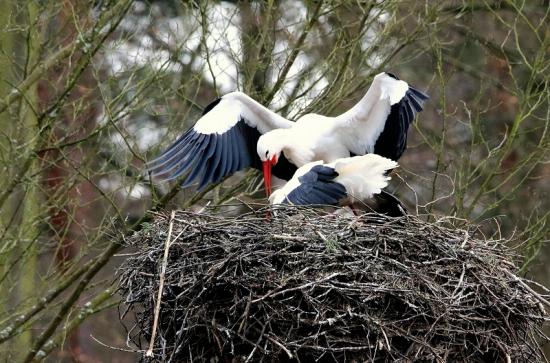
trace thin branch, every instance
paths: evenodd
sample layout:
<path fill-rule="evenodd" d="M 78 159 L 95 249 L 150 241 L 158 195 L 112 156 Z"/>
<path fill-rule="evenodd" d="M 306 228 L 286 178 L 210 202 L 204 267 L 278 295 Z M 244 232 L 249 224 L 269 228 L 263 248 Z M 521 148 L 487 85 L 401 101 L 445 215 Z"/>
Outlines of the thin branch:
<path fill-rule="evenodd" d="M 165 246 L 161 270 L 159 278 L 160 279 L 159 286 L 154 314 L 154 318 L 149 348 L 145 354 L 146 357 L 153 357 L 153 350 L 156 334 L 161 303 L 164 284 L 164 280 L 167 266 L 168 254 L 169 249 L 172 242 L 171 239 L 173 224 L 176 212 L 172 210 L 170 217 L 167 237 L 165 242 Z"/>
<path fill-rule="evenodd" d="M 286 79 L 286 77 L 301 50 L 307 36 L 311 30 L 313 26 L 318 20 L 318 15 L 321 9 L 323 4 L 323 0 L 319 0 L 316 5 L 315 9 L 311 15 L 309 20 L 301 34 L 296 44 L 293 48 L 279 75 L 277 80 L 275 84 L 262 102 L 266 105 L 269 105 L 277 92 L 282 86 Z"/>

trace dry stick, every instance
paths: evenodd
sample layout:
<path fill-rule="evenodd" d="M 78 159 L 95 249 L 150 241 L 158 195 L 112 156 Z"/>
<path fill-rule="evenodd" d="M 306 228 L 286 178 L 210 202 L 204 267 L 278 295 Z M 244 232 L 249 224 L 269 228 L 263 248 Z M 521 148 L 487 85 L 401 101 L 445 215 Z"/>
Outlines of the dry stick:
<path fill-rule="evenodd" d="M 152 332 L 149 347 L 145 355 L 148 357 L 153 357 L 153 348 L 156 335 L 159 314 L 164 282 L 165 278 L 165 274 L 167 266 L 168 254 L 169 248 L 171 244 L 171 238 L 173 223 L 175 216 L 176 211 L 172 211 L 170 218 L 168 234 L 165 242 L 165 246 L 162 266 L 160 276 L 160 280 L 156 306 L 155 305 L 154 318 Z"/>
<path fill-rule="evenodd" d="M 122 245 L 120 240 L 115 240 L 110 243 L 102 253 L 90 262 L 94 262 L 86 269 L 82 279 L 80 281 L 73 292 L 67 297 L 61 307 L 59 312 L 50 323 L 44 332 L 40 335 L 24 361 L 26 363 L 34 359 L 40 349 L 54 332 L 57 327 L 62 321 L 64 317 L 68 314 L 72 306 L 82 293 L 91 280 L 120 248 Z M 159 202 L 149 210 L 154 211 L 163 208 L 176 194 L 180 189 L 179 184 L 171 189 Z M 145 215 L 129 228 L 126 232 L 131 231 L 136 231 L 140 229 L 144 222 L 150 220 L 150 216 Z M 44 354 L 41 354 L 40 359 L 43 359 Z M 197 199 L 201 194 L 196 196 Z M 189 202 L 193 202 L 194 198 Z"/>
<path fill-rule="evenodd" d="M 275 84 L 270 91 L 263 102 L 267 105 L 266 106 L 270 104 L 278 90 L 280 89 L 286 79 L 286 77 L 297 57 L 307 36 L 318 19 L 319 14 L 323 4 L 323 1 L 319 1 L 308 22 L 305 26 L 295 46 L 292 50 Z"/>
<path fill-rule="evenodd" d="M 268 339 L 275 344 L 282 348 L 288 356 L 290 360 L 294 358 L 291 351 L 282 344 L 282 343 L 275 339 L 269 336 L 267 336 Z"/>
<path fill-rule="evenodd" d="M 335 272 L 321 279 L 314 281 L 292 288 L 290 288 L 276 292 L 274 290 L 269 292 L 265 295 L 261 297 L 251 301 L 252 303 L 256 303 L 265 299 L 269 297 L 274 297 L 286 293 L 293 291 L 300 290 L 309 287 L 318 283 L 324 282 L 329 280 L 337 276 L 341 275 L 341 273 L 339 272 Z"/>
<path fill-rule="evenodd" d="M 550 302 L 534 290 L 523 281 L 517 276 L 511 272 L 507 270 L 503 269 L 500 269 L 504 272 L 511 278 L 515 281 L 517 282 L 534 296 L 540 302 L 548 307 L 550 307 Z"/>

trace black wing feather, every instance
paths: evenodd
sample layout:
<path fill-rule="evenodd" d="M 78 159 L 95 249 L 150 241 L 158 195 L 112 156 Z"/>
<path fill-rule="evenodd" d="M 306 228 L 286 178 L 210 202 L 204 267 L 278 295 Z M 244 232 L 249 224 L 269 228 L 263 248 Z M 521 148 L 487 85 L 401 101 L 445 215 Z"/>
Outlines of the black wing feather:
<path fill-rule="evenodd" d="M 421 101 L 425 101 L 430 98 L 429 97 L 428 95 L 411 86 L 409 86 L 409 90 L 413 96 L 414 96 L 420 100 Z"/>
<path fill-rule="evenodd" d="M 206 151 L 201 152 L 197 154 L 190 154 L 188 157 L 189 161 L 183 166 L 180 169 L 178 176 L 182 174 L 189 169 L 191 170 L 187 176 L 185 182 L 181 185 L 185 187 L 191 184 L 196 179 L 199 177 L 203 178 L 207 170 L 206 168 L 202 168 L 201 165 L 207 164 L 212 155 L 215 150 L 217 142 L 217 135 L 210 135 L 208 141 L 205 142 L 209 149 Z"/>
<path fill-rule="evenodd" d="M 196 158 L 191 157 L 187 154 L 182 153 L 178 153 L 178 155 L 185 155 L 181 158 L 176 158 L 174 157 L 159 165 L 152 169 L 153 175 L 158 176 L 163 176 L 163 180 L 171 180 L 176 178 L 183 174 L 189 167 L 197 162 Z M 204 150 L 208 144 L 208 138 L 203 138 L 199 139 L 193 140 L 185 147 L 184 151 L 189 150 Z"/>
<path fill-rule="evenodd" d="M 416 113 L 422 111 L 423 107 L 422 102 L 424 102 L 417 98 L 411 93 L 409 99 L 410 103 Z"/>
<path fill-rule="evenodd" d="M 232 161 L 229 172 L 233 173 L 241 168 L 239 168 L 240 164 L 239 149 L 238 145 L 239 145 L 235 130 L 230 130 L 228 133 L 229 140 L 228 141 L 231 146 Z"/>
<path fill-rule="evenodd" d="M 212 155 L 204 165 L 197 165 L 194 167 L 204 168 L 205 172 L 201 179 L 199 186 L 200 190 L 210 182 L 214 181 L 214 174 L 219 165 L 223 155 L 223 150 L 225 145 L 223 143 L 223 135 L 215 135 L 217 139 L 214 151 Z M 184 186 L 190 185 L 190 179 L 189 177 Z"/>
<path fill-rule="evenodd" d="M 250 148 L 249 143 L 241 142 L 242 138 L 248 139 L 249 137 L 246 132 L 246 128 L 239 123 L 238 123 L 234 129 L 235 129 L 234 137 L 234 141 L 237 145 L 239 158 L 238 157 L 239 165 L 238 171 L 248 166 L 252 165 L 253 155 L 250 154 Z M 257 139 L 252 137 L 252 140 L 256 140 L 257 144 Z"/>
<path fill-rule="evenodd" d="M 149 169 L 153 171 L 153 175 L 165 174 L 174 168 L 179 166 L 189 151 L 197 145 L 201 145 L 204 138 L 192 138 L 189 132 L 186 132 L 186 137 L 180 141 L 176 141 L 163 155 L 148 163 Z"/>
<path fill-rule="evenodd" d="M 181 185 L 187 187 L 199 181 L 199 190 L 211 183 L 216 183 L 235 172 L 250 167 L 262 170 L 262 163 L 256 151 L 257 142 L 261 134 L 256 128 L 249 125 L 245 119 L 240 119 L 232 128 L 221 134 L 214 133 L 210 134 L 202 134 L 191 128 L 179 138 L 158 157 L 147 164 L 149 171 L 155 176 L 159 176 L 164 180 L 171 180 L 187 174 Z M 279 162 L 272 170 L 274 176 L 289 180 L 298 168 L 281 155 Z M 220 100 L 216 100 L 205 109 L 203 115 L 218 104 Z"/>
<path fill-rule="evenodd" d="M 309 171 L 298 178 L 300 185 L 290 192 L 286 197 L 285 201 L 287 204 L 302 205 L 338 205 L 339 201 L 344 198 L 347 194 L 345 187 L 341 184 L 333 180 L 339 175 L 333 168 L 322 165 L 316 165 Z"/>
<path fill-rule="evenodd" d="M 228 146 L 226 151 L 221 158 L 219 162 L 218 166 L 213 174 L 212 180 L 222 180 L 224 175 L 231 175 L 230 168 L 232 161 L 232 151 L 231 153 L 232 148 L 229 137 L 229 133 L 225 133 L 221 135 L 222 139 L 222 145 L 226 145 Z"/>
<path fill-rule="evenodd" d="M 172 159 L 175 154 L 183 150 L 181 146 L 183 143 L 185 148 L 186 143 L 193 141 L 191 133 L 188 131 L 181 136 L 172 144 L 158 157 L 148 162 L 149 167 L 155 166 L 159 166 L 163 164 Z"/>
<path fill-rule="evenodd" d="M 398 160 L 402 155 L 406 148 L 407 140 L 407 133 L 410 125 L 414 120 L 417 113 L 422 111 L 424 106 L 424 102 L 428 99 L 427 95 L 410 86 L 402 99 L 392 106 L 384 127 L 375 144 L 374 153 L 393 160 Z"/>

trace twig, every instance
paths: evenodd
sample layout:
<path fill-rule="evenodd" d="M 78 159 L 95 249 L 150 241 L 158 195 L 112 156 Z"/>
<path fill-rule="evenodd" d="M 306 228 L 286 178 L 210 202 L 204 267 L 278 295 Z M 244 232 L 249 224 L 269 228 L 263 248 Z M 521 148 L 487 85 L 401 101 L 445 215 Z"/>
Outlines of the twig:
<path fill-rule="evenodd" d="M 463 248 L 465 247 L 467 242 L 468 242 L 469 234 L 467 230 L 465 230 L 465 234 L 464 239 L 461 245 L 462 249 Z"/>
<path fill-rule="evenodd" d="M 253 300 L 252 303 L 255 303 L 263 300 L 269 297 L 273 297 L 293 291 L 300 290 L 314 285 L 323 282 L 327 281 L 339 275 L 341 275 L 342 274 L 337 272 L 329 275 L 319 280 L 314 281 L 292 288 L 291 288 L 276 292 L 272 291 L 265 295 L 260 298 Z"/>
<path fill-rule="evenodd" d="M 145 355 L 148 357 L 153 357 L 153 349 L 156 333 L 157 328 L 163 289 L 165 277 L 166 270 L 167 266 L 168 254 L 171 243 L 171 236 L 173 227 L 173 223 L 175 216 L 176 211 L 172 211 L 170 218 L 168 233 L 165 243 L 165 247 L 164 251 L 163 262 L 160 275 L 160 280 L 159 289 L 157 297 L 157 301 L 154 314 L 154 319 L 150 342 L 149 347 Z"/>
<path fill-rule="evenodd" d="M 278 90 L 280 89 L 286 79 L 287 75 L 295 61 L 300 51 L 307 36 L 311 30 L 313 26 L 318 20 L 318 15 L 323 5 L 323 1 L 319 1 L 316 7 L 311 15 L 310 19 L 304 28 L 295 46 L 292 50 L 288 58 L 279 75 L 275 84 L 265 98 L 264 103 L 266 104 L 270 104 Z"/>
<path fill-rule="evenodd" d="M 550 307 L 550 302 L 542 297 L 542 296 L 530 287 L 517 276 L 508 270 L 504 269 L 501 270 L 505 272 L 505 273 L 515 281 L 517 282 L 523 287 L 531 293 L 535 298 L 548 307 Z"/>
<path fill-rule="evenodd" d="M 294 358 L 290 350 L 287 348 L 281 343 L 277 340 L 269 336 L 267 336 L 268 339 L 275 344 L 285 351 L 285 352 L 289 358 L 289 359 L 293 359 Z"/>

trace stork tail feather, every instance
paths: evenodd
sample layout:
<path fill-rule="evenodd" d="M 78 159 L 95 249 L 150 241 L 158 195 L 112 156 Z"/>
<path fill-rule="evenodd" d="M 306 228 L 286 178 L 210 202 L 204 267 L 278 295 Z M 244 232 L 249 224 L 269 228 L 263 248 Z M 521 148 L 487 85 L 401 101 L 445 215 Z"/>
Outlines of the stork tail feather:
<path fill-rule="evenodd" d="M 381 193 L 374 196 L 375 201 L 375 205 L 371 207 L 374 210 L 372 211 L 392 217 L 399 217 L 404 216 L 408 213 L 403 203 L 396 197 L 392 194 L 383 190 Z"/>

